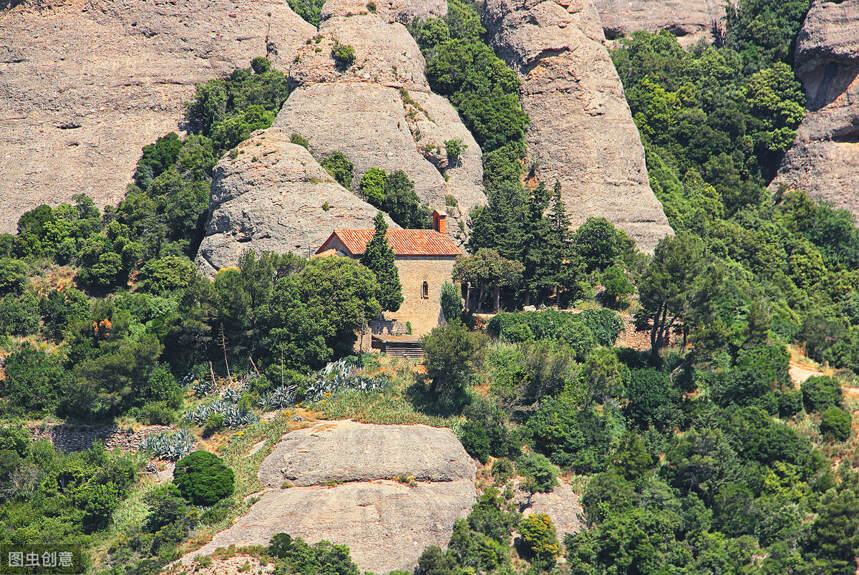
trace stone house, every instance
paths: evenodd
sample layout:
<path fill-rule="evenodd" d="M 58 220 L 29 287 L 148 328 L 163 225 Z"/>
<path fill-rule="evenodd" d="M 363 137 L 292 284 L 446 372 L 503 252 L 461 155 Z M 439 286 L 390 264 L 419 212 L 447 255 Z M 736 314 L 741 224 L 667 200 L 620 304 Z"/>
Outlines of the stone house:
<path fill-rule="evenodd" d="M 402 289 L 403 301 L 398 312 L 384 312 L 384 320 L 371 323 L 373 334 L 402 335 L 408 333 L 409 325 L 413 336 L 423 335 L 439 325 L 443 319 L 440 303 L 441 287 L 445 281 L 450 281 L 457 256 L 463 253 L 446 233 L 446 215 L 436 210 L 433 214 L 434 229 L 388 229 L 386 236 L 394 254 Z M 326 241 L 318 248 L 314 257 L 325 256 L 338 256 L 360 258 L 374 234 L 374 229 L 341 229 L 333 231 Z"/>

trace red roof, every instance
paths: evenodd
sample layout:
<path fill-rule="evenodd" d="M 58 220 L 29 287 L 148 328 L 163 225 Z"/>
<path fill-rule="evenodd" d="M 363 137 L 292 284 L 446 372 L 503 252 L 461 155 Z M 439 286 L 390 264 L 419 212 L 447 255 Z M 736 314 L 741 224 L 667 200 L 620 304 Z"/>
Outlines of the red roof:
<path fill-rule="evenodd" d="M 396 256 L 453 256 L 462 255 L 461 251 L 449 236 L 430 229 L 388 229 L 386 235 L 390 246 Z M 374 229 L 336 229 L 315 253 L 319 254 L 331 248 L 329 245 L 336 236 L 353 257 L 363 254 L 367 245 L 374 235 Z"/>

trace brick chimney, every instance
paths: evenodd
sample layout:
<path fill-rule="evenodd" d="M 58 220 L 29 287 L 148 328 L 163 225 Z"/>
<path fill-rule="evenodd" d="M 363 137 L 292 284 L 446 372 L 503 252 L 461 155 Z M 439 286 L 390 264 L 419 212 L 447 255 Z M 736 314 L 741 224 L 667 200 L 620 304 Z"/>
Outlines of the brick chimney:
<path fill-rule="evenodd" d="M 438 232 L 442 234 L 446 234 L 446 223 L 447 213 L 437 210 L 435 210 L 432 215 L 433 217 L 433 229 Z"/>

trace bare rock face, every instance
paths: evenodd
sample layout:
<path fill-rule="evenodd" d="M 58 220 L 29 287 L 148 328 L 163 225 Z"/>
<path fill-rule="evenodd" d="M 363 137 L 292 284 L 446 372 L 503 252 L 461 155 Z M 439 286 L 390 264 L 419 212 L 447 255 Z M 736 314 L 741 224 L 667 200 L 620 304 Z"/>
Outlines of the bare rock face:
<path fill-rule="evenodd" d="M 199 249 L 196 262 L 201 272 L 211 274 L 221 268 L 236 265 L 242 252 L 249 249 L 260 251 L 291 252 L 303 256 L 310 256 L 335 228 L 370 228 L 377 210 L 341 186 L 322 168 L 305 148 L 289 142 L 289 133 L 273 128 L 256 132 L 235 149 L 235 153 L 224 156 L 214 170 L 210 206 L 210 217 L 204 239 Z M 389 219 L 389 225 L 396 227 Z"/>
<path fill-rule="evenodd" d="M 211 542 L 182 560 L 188 564 L 195 555 L 209 554 L 219 547 L 266 544 L 275 533 L 284 532 L 314 542 L 324 539 L 336 544 L 346 544 L 361 571 L 385 573 L 395 569 L 412 570 L 425 547 L 431 545 L 447 546 L 455 520 L 467 516 L 475 500 L 474 476 L 475 466 L 451 431 L 419 425 L 378 426 L 342 421 L 322 423 L 313 427 L 289 433 L 262 464 L 259 475 L 262 483 L 273 486 L 236 524 L 215 536 Z M 414 476 L 415 480 L 411 485 L 388 480 L 396 475 Z M 291 481 L 296 487 L 280 488 L 285 481 Z"/>
<path fill-rule="evenodd" d="M 604 217 L 629 233 L 643 250 L 652 251 L 658 239 L 672 232 L 661 206 L 649 186 L 642 145 L 623 93 L 623 88 L 603 43 L 604 37 L 598 14 L 590 0 L 486 0 L 484 24 L 498 53 L 519 72 L 522 82 L 522 106 L 531 118 L 527 139 L 529 155 L 537 164 L 537 177 L 550 186 L 557 180 L 561 185 L 563 198 L 575 226 L 592 216 Z"/>
<path fill-rule="evenodd" d="M 351 482 L 411 476 L 418 482 L 446 482 L 474 479 L 475 465 L 458 440 L 449 430 L 422 426 L 381 425 L 365 424 L 348 421 L 337 421 L 299 430 L 287 434 L 261 465 L 259 475 L 262 484 L 272 487 L 280 487 L 286 479 L 298 486 L 316 485 L 328 482 Z M 417 441 L 424 443 L 432 449 L 419 449 Z"/>
<path fill-rule="evenodd" d="M 859 0 L 845 0 L 841 2 L 814 0 L 797 39 L 796 69 L 805 89 L 807 100 L 807 115 L 798 129 L 797 140 L 785 155 L 773 186 L 783 183 L 806 191 L 815 198 L 828 201 L 840 208 L 846 208 L 859 218 L 859 103 Z"/>
<path fill-rule="evenodd" d="M 0 12 L 0 232 L 12 232 L 21 213 L 43 203 L 55 204 L 69 200 L 77 193 L 87 193 L 101 206 L 122 198 L 143 146 L 170 131 L 178 131 L 185 104 L 194 93 L 194 84 L 248 65 L 252 57 L 268 55 L 276 66 L 285 69 L 315 29 L 292 12 L 285 1 L 257 2 L 222 0 L 73 0 L 51 0 Z"/>
<path fill-rule="evenodd" d="M 549 493 L 535 493 L 530 495 L 528 503 L 523 511 L 523 516 L 528 516 L 534 514 L 544 514 L 549 515 L 556 529 L 559 540 L 563 541 L 566 533 L 575 534 L 583 528 L 582 518 L 584 511 L 578 496 L 567 483 L 561 482 Z"/>
<path fill-rule="evenodd" d="M 330 82 L 363 82 L 404 88 L 410 90 L 429 91 L 429 85 L 424 74 L 425 62 L 419 48 L 406 28 L 401 23 L 389 23 L 372 14 L 345 17 L 334 17 L 320 23 L 319 33 L 310 44 L 303 46 L 299 51 L 295 62 L 290 69 L 290 81 L 300 85 Z M 340 68 L 331 55 L 335 42 L 351 46 L 355 51 L 356 58 L 354 64 L 345 69 Z"/>
<path fill-rule="evenodd" d="M 322 20 L 337 16 L 345 17 L 362 14 L 375 13 L 389 22 L 397 21 L 405 24 L 417 18 L 444 17 L 447 13 L 447 0 L 380 0 L 371 2 L 367 0 L 328 0 L 323 7 L 321 15 Z M 370 7 L 375 7 L 372 11 Z"/>
<path fill-rule="evenodd" d="M 637 30 L 655 31 L 666 30 L 677 36 L 681 45 L 688 46 L 702 39 L 712 40 L 712 26 L 725 17 L 725 2 L 721 0 L 594 0 L 594 4 L 599 12 L 606 37 L 612 39 L 627 35 Z"/>

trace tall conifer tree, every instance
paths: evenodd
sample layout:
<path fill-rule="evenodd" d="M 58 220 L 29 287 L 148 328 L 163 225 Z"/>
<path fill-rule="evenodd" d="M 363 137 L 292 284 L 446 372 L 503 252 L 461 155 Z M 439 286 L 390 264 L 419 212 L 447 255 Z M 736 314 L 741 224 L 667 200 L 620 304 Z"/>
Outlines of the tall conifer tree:
<path fill-rule="evenodd" d="M 388 227 L 381 212 L 379 212 L 374 219 L 375 232 L 373 238 L 367 245 L 365 252 L 362 256 L 360 262 L 375 274 L 379 287 L 377 298 L 383 310 L 392 311 L 398 311 L 403 300 L 402 289 L 396 266 L 394 254 L 387 240 L 386 235 Z"/>

